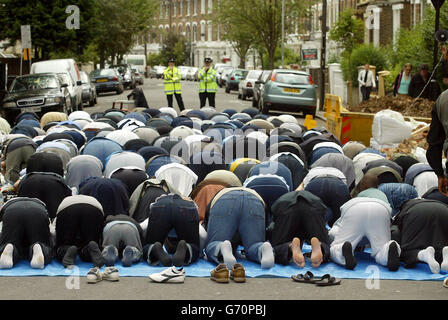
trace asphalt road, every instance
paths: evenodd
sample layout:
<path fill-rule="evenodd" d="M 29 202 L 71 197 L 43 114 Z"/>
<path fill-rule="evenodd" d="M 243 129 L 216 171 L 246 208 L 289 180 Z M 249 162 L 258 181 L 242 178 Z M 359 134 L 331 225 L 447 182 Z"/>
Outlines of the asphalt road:
<path fill-rule="evenodd" d="M 279 278 L 258 278 L 250 279 L 244 284 L 218 284 L 211 281 L 207 278 L 187 278 L 184 284 L 179 285 L 171 284 L 153 284 L 146 278 L 129 277 L 120 279 L 119 283 L 109 283 L 104 281 L 95 285 L 87 284 L 85 277 L 81 277 L 79 281 L 79 289 L 67 289 L 65 277 L 0 277 L 0 299 L 60 299 L 64 300 L 83 299 L 87 300 L 98 299 L 111 299 L 126 300 L 130 299 L 165 300 L 235 300 L 246 299 L 261 300 L 265 299 L 280 300 L 297 300 L 320 299 L 366 300 L 423 299 L 437 300 L 448 298 L 448 289 L 442 287 L 442 281 L 400 281 L 380 280 L 378 289 L 368 289 L 365 280 L 349 280 L 343 279 L 340 286 L 321 288 L 310 285 L 295 283 L 289 279 Z M 155 108 L 166 106 L 166 99 L 163 93 L 163 87 L 162 80 L 146 80 L 143 88 L 150 107 Z M 226 94 L 223 89 L 219 89 L 216 100 L 218 111 L 228 108 L 233 108 L 239 111 L 251 106 L 251 101 L 237 100 L 237 93 Z M 183 82 L 183 97 L 186 108 L 199 109 L 198 83 L 192 82 Z M 126 100 L 130 90 L 126 90 L 122 95 L 110 94 L 103 94 L 99 97 L 97 106 L 85 108 L 87 112 L 91 113 L 105 110 L 112 107 L 113 100 Z M 318 119 L 318 125 L 324 125 L 323 121 Z M 302 124 L 304 120 L 303 116 L 298 118 Z"/>
<path fill-rule="evenodd" d="M 152 108 L 166 107 L 167 105 L 166 97 L 163 91 L 163 80 L 151 79 L 145 79 L 145 83 L 142 87 L 149 105 Z M 232 108 L 238 111 L 242 111 L 243 109 L 252 107 L 252 102 L 251 98 L 245 101 L 238 99 L 238 95 L 237 91 L 232 91 L 228 94 L 225 93 L 224 88 L 219 88 L 216 98 L 216 105 L 217 111 L 222 111 L 227 108 Z M 199 109 L 200 106 L 198 90 L 199 82 L 182 81 L 182 95 L 185 107 L 188 109 Z M 84 110 L 90 113 L 103 111 L 112 107 L 114 101 L 119 100 L 127 100 L 127 95 L 132 91 L 128 89 L 120 95 L 113 93 L 107 93 L 101 94 L 98 98 L 98 104 L 94 107 L 84 107 Z M 301 114 L 298 118 L 299 122 L 303 123 L 304 118 Z M 323 121 L 318 119 L 318 125 L 326 125 Z M 174 107 L 179 112 L 176 100 L 174 102 Z"/>

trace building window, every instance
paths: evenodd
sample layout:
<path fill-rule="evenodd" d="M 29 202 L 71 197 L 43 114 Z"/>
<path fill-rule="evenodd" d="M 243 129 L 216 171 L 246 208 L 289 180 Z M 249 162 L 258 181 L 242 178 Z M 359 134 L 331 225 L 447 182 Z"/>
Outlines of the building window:
<path fill-rule="evenodd" d="M 163 2 L 160 7 L 160 18 L 163 18 L 164 6 Z"/>
<path fill-rule="evenodd" d="M 190 10 L 191 4 L 191 0 L 187 0 L 187 16 L 190 16 Z"/>
<path fill-rule="evenodd" d="M 196 42 L 197 40 L 197 35 L 198 29 L 197 31 L 197 26 L 195 23 L 193 26 L 193 42 Z"/>
<path fill-rule="evenodd" d="M 169 12 L 169 5 L 167 4 L 165 5 L 166 9 L 165 17 L 168 18 Z"/>
<path fill-rule="evenodd" d="M 183 14 L 183 0 L 181 0 L 179 3 L 179 16 L 182 16 Z"/>
<path fill-rule="evenodd" d="M 208 13 L 210 14 L 212 13 L 213 1 L 214 0 L 209 0 L 208 3 Z"/>
<path fill-rule="evenodd" d="M 210 21 L 208 21 L 208 39 L 206 40 L 211 41 L 213 41 L 213 35 L 212 26 L 212 22 Z"/>
<path fill-rule="evenodd" d="M 205 0 L 201 0 L 201 14 L 205 14 Z"/>
<path fill-rule="evenodd" d="M 220 41 L 220 25 L 218 25 L 217 30 L 217 41 Z"/>
<path fill-rule="evenodd" d="M 177 14 L 177 2 L 175 1 L 173 5 L 173 16 L 175 17 Z"/>
<path fill-rule="evenodd" d="M 199 0 L 193 0 L 194 2 L 193 11 L 193 15 L 197 15 L 197 1 Z"/>
<path fill-rule="evenodd" d="M 205 21 L 201 21 L 201 41 L 205 41 Z"/>
<path fill-rule="evenodd" d="M 183 29 L 181 23 L 178 27 L 178 33 L 181 37 L 183 34 Z"/>
<path fill-rule="evenodd" d="M 187 41 L 192 41 L 191 34 L 191 30 L 190 25 L 187 25 L 186 28 L 186 38 L 189 40 Z"/>

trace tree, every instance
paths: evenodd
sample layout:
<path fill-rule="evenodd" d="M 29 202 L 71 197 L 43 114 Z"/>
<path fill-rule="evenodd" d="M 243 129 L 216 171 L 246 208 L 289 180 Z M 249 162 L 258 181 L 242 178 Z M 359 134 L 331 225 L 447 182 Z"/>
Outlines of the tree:
<path fill-rule="evenodd" d="M 236 28 L 243 32 L 253 35 L 253 39 L 251 44 L 262 43 L 269 58 L 269 67 L 273 70 L 275 62 L 275 50 L 279 46 L 282 33 L 281 23 L 282 13 L 282 0 L 228 0 L 220 2 L 218 9 L 218 15 L 228 17 L 232 22 L 232 26 L 226 26 L 230 28 Z M 309 4 L 314 0 L 285 0 L 285 35 L 293 32 L 295 27 L 303 18 L 309 14 Z M 228 40 L 235 41 L 236 37 Z"/>
<path fill-rule="evenodd" d="M 106 59 L 110 58 L 110 62 L 122 60 L 123 56 L 128 53 L 136 41 L 138 34 L 146 30 L 148 26 L 151 22 L 157 10 L 158 0 L 95 0 L 98 6 L 98 19 L 100 22 L 96 30 L 97 36 L 95 40 L 98 48 L 101 67 L 103 67 Z"/>
<path fill-rule="evenodd" d="M 348 103 L 352 105 L 352 80 L 350 76 L 353 72 L 351 58 L 353 50 L 363 42 L 364 32 L 364 25 L 363 21 L 354 17 L 353 9 L 349 8 L 341 12 L 339 19 L 330 31 L 330 39 L 336 42 L 342 50 L 343 65 L 345 61 L 346 69 L 344 73 L 345 79 L 348 80 Z M 355 71 L 357 70 L 355 66 Z"/>
<path fill-rule="evenodd" d="M 238 18 L 230 12 L 234 9 L 229 5 L 231 3 L 226 1 L 222 1 L 218 3 L 217 13 L 214 18 L 214 23 L 221 26 L 221 38 L 230 42 L 233 48 L 237 54 L 240 59 L 240 65 L 239 67 L 244 69 L 246 64 L 246 57 L 248 52 L 251 48 L 255 41 L 255 37 L 253 32 L 249 29 L 242 26 L 238 24 Z"/>
<path fill-rule="evenodd" d="M 64 56 L 64 53 L 68 53 L 72 57 L 81 56 L 89 43 L 91 43 L 95 35 L 96 15 L 96 8 L 95 1 L 87 0 L 57 0 L 53 1 L 3 0 L 0 6 L 0 20 L 2 23 L 0 30 L 0 39 L 8 39 L 11 45 L 21 39 L 21 25 L 30 25 L 31 29 L 32 43 L 36 59 L 48 59 L 52 53 L 57 53 Z M 80 11 L 80 29 L 75 29 L 69 30 L 66 26 L 66 20 L 69 15 L 65 11 L 69 5 L 75 5 L 79 7 Z"/>
<path fill-rule="evenodd" d="M 184 38 L 179 36 L 172 33 L 168 33 L 160 54 L 159 63 L 163 65 L 168 65 L 168 61 L 170 58 L 174 58 L 176 62 L 176 65 L 181 65 L 187 62 L 189 58 L 190 54 Z"/>

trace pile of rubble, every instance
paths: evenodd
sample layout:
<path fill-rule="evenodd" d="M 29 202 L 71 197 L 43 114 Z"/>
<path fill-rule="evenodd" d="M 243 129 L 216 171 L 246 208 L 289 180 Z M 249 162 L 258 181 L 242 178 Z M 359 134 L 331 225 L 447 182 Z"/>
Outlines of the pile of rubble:
<path fill-rule="evenodd" d="M 429 125 L 421 125 L 415 129 L 413 133 L 410 138 L 405 140 L 395 148 L 384 148 L 379 151 L 385 154 L 389 160 L 394 154 L 399 153 L 410 153 L 414 154 L 417 150 L 418 147 L 424 150 L 428 150 L 428 144 L 426 138 L 429 131 Z"/>
<path fill-rule="evenodd" d="M 431 112 L 434 105 L 433 101 L 421 98 L 414 101 L 411 97 L 405 96 L 399 96 L 395 97 L 391 96 L 385 96 L 387 97 L 377 98 L 372 97 L 370 100 L 362 102 L 356 106 L 348 107 L 349 111 L 354 112 L 372 113 L 376 113 L 382 110 L 389 109 L 399 112 L 404 116 L 416 117 L 431 118 Z"/>

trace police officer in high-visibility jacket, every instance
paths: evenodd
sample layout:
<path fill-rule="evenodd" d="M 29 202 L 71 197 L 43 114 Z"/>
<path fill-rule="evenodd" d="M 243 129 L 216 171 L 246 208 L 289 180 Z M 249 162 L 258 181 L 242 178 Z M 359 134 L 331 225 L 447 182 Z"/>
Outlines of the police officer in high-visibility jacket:
<path fill-rule="evenodd" d="M 180 111 L 182 111 L 185 109 L 181 93 L 181 85 L 180 81 L 181 79 L 181 75 L 177 68 L 174 65 L 175 61 L 172 57 L 169 61 L 169 65 L 167 69 L 166 68 L 163 75 L 164 77 L 164 91 L 167 97 L 168 105 L 169 107 L 173 108 L 173 95 L 174 95 L 178 104 Z"/>
<path fill-rule="evenodd" d="M 212 60 L 211 58 L 205 58 L 205 66 L 199 70 L 198 74 L 198 78 L 200 82 L 199 86 L 199 90 L 200 104 L 201 108 L 205 106 L 208 97 L 209 106 L 215 107 L 215 96 L 218 89 L 216 78 L 216 70 L 211 66 Z"/>

